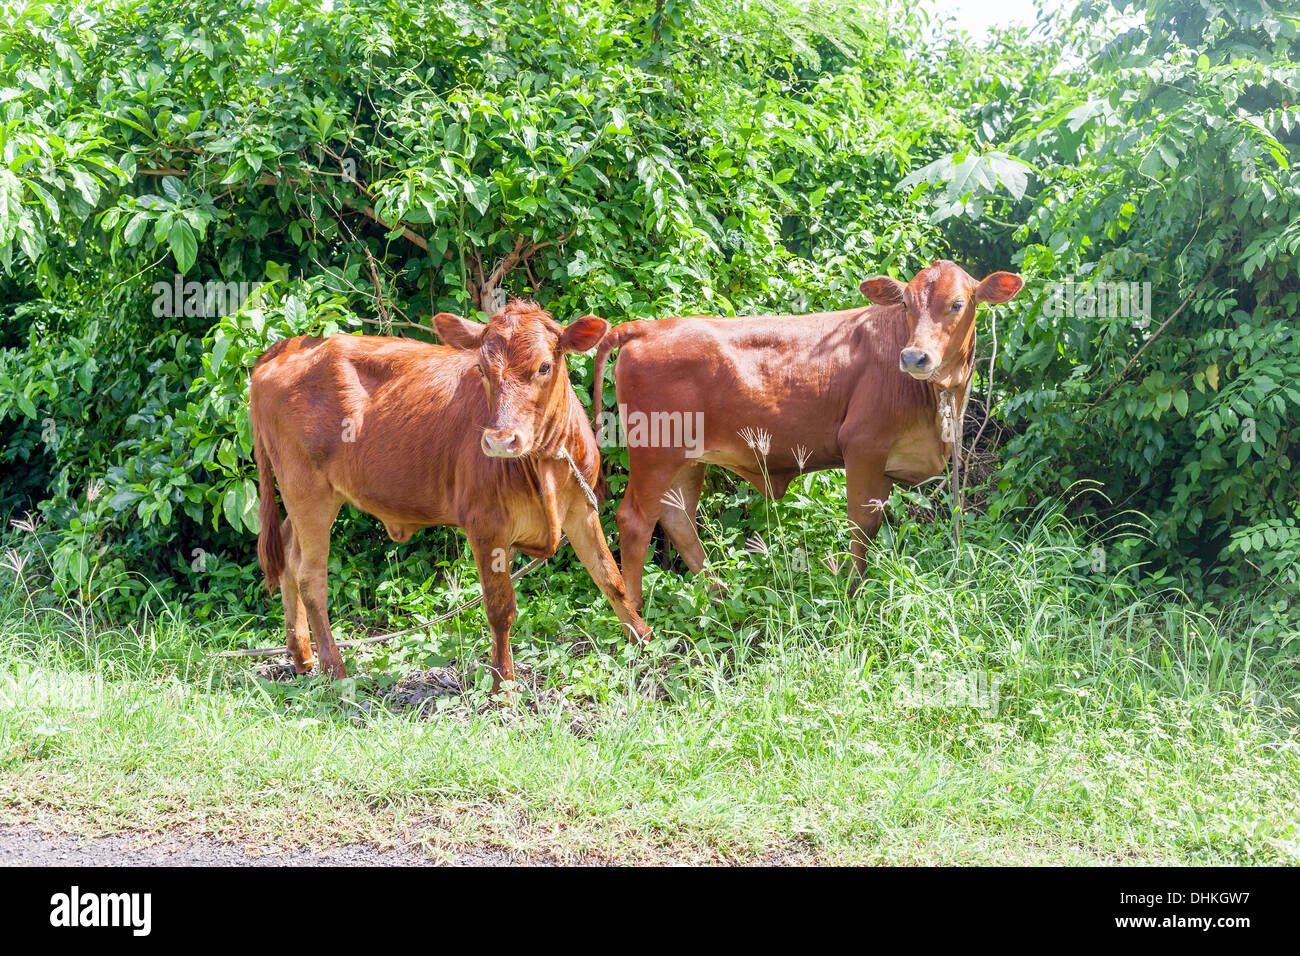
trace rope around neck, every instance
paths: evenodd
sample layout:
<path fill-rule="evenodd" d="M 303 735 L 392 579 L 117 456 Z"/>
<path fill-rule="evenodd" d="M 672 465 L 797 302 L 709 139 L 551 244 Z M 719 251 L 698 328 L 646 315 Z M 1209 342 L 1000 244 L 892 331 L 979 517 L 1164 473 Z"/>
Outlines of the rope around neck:
<path fill-rule="evenodd" d="M 940 395 L 940 407 L 943 424 L 943 434 L 950 436 L 951 448 L 951 457 L 949 481 L 953 510 L 960 510 L 959 493 L 959 473 L 961 458 L 962 428 L 964 424 L 964 405 L 959 422 L 956 407 L 956 394 L 951 391 L 942 391 Z"/>
<path fill-rule="evenodd" d="M 573 475 L 587 499 L 593 508 L 598 511 L 599 507 L 596 495 L 577 467 L 567 448 L 562 445 L 556 457 L 567 462 Z"/>

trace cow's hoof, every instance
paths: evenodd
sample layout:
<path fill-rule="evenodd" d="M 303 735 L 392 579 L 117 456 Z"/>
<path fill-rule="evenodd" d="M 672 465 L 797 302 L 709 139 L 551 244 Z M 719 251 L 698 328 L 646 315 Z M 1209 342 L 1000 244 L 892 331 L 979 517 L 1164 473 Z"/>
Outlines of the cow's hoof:
<path fill-rule="evenodd" d="M 300 676 L 310 673 L 317 665 L 317 661 L 313 659 L 304 662 L 300 664 L 294 662 L 293 671 L 295 675 Z"/>
<path fill-rule="evenodd" d="M 627 638 L 630 643 L 636 645 L 644 645 L 650 643 L 653 639 L 654 635 L 650 627 L 642 620 L 640 620 L 638 614 L 638 620 L 635 624 L 626 622 L 622 625 L 626 633 Z"/>

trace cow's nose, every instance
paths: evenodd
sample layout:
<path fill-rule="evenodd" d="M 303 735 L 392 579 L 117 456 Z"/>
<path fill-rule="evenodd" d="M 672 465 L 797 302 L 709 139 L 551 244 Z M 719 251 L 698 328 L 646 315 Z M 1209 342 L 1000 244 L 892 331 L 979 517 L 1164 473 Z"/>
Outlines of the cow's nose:
<path fill-rule="evenodd" d="M 485 430 L 482 437 L 481 446 L 485 454 L 491 457 L 506 458 L 517 457 L 519 453 L 521 444 L 518 434 L 512 430 L 501 429 L 491 431 Z"/>
<path fill-rule="evenodd" d="M 924 350 L 917 348 L 904 348 L 900 354 L 900 369 L 909 373 L 925 372 L 930 366 L 930 358 Z"/>

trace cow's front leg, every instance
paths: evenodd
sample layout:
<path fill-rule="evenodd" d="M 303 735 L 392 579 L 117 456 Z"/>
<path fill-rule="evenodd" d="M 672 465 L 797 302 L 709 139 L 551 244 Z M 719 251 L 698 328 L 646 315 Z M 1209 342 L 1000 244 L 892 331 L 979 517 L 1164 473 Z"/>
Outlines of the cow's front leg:
<path fill-rule="evenodd" d="M 493 675 L 492 694 L 500 694 L 502 682 L 513 682 L 514 678 L 510 644 L 510 629 L 516 617 L 516 596 L 509 572 L 511 548 L 501 541 L 470 540 L 482 588 L 484 608 L 492 634 L 491 664 Z M 513 686 L 505 691 L 506 700 L 513 699 Z"/>
<path fill-rule="evenodd" d="M 567 534 L 576 554 L 612 607 L 619 620 L 629 629 L 633 642 L 646 643 L 652 636 L 651 631 L 634 607 L 626 589 L 624 580 L 609 550 L 597 512 L 585 498 L 579 498 L 570 507 L 562 524 L 563 531 Z M 638 560 L 634 554 L 631 560 Z"/>
<path fill-rule="evenodd" d="M 876 535 L 883 520 L 885 507 L 892 490 L 893 481 L 884 474 L 886 456 L 878 454 L 861 453 L 856 455 L 846 454 L 847 511 L 851 526 L 851 553 L 853 561 L 853 574 L 848 593 L 852 598 L 861 586 L 865 573 L 865 558 L 867 545 Z"/>

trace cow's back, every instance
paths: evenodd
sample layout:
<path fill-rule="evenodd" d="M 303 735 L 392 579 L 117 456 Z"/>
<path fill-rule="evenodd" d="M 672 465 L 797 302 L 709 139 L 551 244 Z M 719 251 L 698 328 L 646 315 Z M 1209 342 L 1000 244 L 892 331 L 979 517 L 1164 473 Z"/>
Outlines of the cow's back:
<path fill-rule="evenodd" d="M 707 445 L 724 453 L 705 457 L 732 468 L 740 429 L 762 429 L 771 434 L 776 466 L 792 446 L 804 445 L 820 459 L 834 459 L 840 430 L 852 407 L 865 403 L 882 412 L 918 391 L 897 369 L 897 353 L 908 331 L 900 309 L 872 306 L 857 309 L 793 316 L 685 317 L 629 323 L 618 359 L 616 382 L 618 401 L 629 411 L 702 411 Z M 752 453 L 740 447 L 740 457 L 752 459 Z M 880 415 L 876 428 L 890 428 Z"/>
<path fill-rule="evenodd" d="M 481 389 L 465 371 L 474 359 L 462 351 L 405 339 L 371 336 L 336 335 L 326 339 L 304 336 L 275 344 L 255 365 L 250 384 L 250 407 L 254 428 L 265 444 L 277 474 L 311 472 L 317 481 L 348 502 L 394 526 L 441 523 L 451 519 L 451 493 L 459 462 L 478 462 L 473 425 L 481 425 L 486 408 Z"/>

